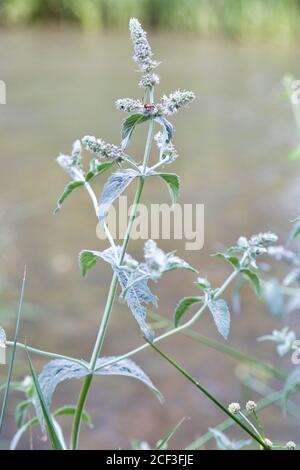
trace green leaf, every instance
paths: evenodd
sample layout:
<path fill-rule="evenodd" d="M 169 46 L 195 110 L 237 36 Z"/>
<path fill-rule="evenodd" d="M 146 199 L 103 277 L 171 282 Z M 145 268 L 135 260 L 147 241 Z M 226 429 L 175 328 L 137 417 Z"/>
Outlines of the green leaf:
<path fill-rule="evenodd" d="M 300 146 L 295 147 L 289 154 L 288 157 L 290 160 L 296 160 L 300 158 Z"/>
<path fill-rule="evenodd" d="M 56 209 L 54 210 L 54 214 L 55 214 L 61 209 L 62 205 L 68 196 L 76 189 L 84 185 L 84 181 L 73 181 L 69 183 L 68 183 L 64 189 L 64 190 L 57 203 Z"/>
<path fill-rule="evenodd" d="M 157 443 L 155 450 L 161 450 L 166 449 L 166 447 L 169 441 L 174 435 L 186 418 L 182 418 L 168 434 L 162 439 Z"/>
<path fill-rule="evenodd" d="M 130 116 L 126 119 L 124 121 L 122 125 L 121 137 L 122 141 L 122 146 L 123 150 L 125 150 L 129 144 L 133 131 L 136 126 L 137 125 L 145 122 L 149 120 L 149 119 L 153 117 L 150 115 L 146 115 L 137 113 Z"/>
<path fill-rule="evenodd" d="M 94 168 L 94 169 L 89 171 L 86 176 L 86 181 L 89 182 L 94 178 L 102 174 L 113 167 L 115 165 L 115 161 L 111 161 L 113 162 L 105 162 L 101 163 Z"/>
<path fill-rule="evenodd" d="M 254 288 L 255 291 L 258 297 L 261 293 L 261 285 L 259 277 L 252 271 L 251 270 L 247 268 L 244 268 L 240 270 L 240 273 L 244 275 L 251 283 Z"/>
<path fill-rule="evenodd" d="M 172 204 L 175 204 L 177 200 L 179 194 L 180 188 L 180 180 L 178 176 L 178 175 L 170 173 L 157 173 L 157 175 L 161 177 L 166 183 L 168 185 L 168 189 L 171 197 Z"/>
<path fill-rule="evenodd" d="M 300 235 L 300 222 L 299 222 L 294 225 L 292 230 L 289 236 L 288 240 L 288 244 L 292 242 L 296 238 Z"/>
<path fill-rule="evenodd" d="M 230 313 L 227 305 L 225 301 L 221 299 L 216 300 L 212 300 L 208 303 L 208 307 L 212 315 L 218 331 L 226 340 L 229 334 L 230 326 Z"/>
<path fill-rule="evenodd" d="M 21 291 L 19 305 L 17 318 L 16 323 L 14 340 L 11 357 L 9 367 L 8 376 L 5 389 L 4 396 L 2 404 L 0 419 L 0 435 L 2 430 L 7 403 L 8 396 L 11 382 L 14 362 L 15 358 L 17 341 L 18 341 L 19 330 L 20 322 L 22 311 L 24 295 L 25 288 L 26 274 L 26 267 L 25 265 Z"/>
<path fill-rule="evenodd" d="M 186 297 L 182 299 L 181 299 L 177 306 L 175 311 L 174 318 L 175 327 L 177 327 L 182 317 L 185 313 L 192 305 L 201 303 L 203 298 L 199 297 Z"/>
<path fill-rule="evenodd" d="M 238 270 L 240 267 L 240 262 L 238 257 L 228 255 L 225 253 L 219 252 L 212 255 L 211 256 L 219 258 L 224 260 L 230 263 L 234 268 Z"/>
<path fill-rule="evenodd" d="M 34 382 L 35 388 L 40 405 L 45 422 L 47 427 L 48 433 L 52 446 L 53 450 L 64 450 L 59 436 L 56 428 L 54 422 L 53 418 L 45 402 L 44 397 L 42 393 L 38 378 L 35 371 L 28 352 L 26 348 L 26 351 L 32 376 Z"/>

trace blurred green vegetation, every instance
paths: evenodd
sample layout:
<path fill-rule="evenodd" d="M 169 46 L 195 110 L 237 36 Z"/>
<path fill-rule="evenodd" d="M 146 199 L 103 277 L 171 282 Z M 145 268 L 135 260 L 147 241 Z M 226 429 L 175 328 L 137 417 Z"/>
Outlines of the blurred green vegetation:
<path fill-rule="evenodd" d="M 206 36 L 222 35 L 240 39 L 249 38 L 261 39 L 270 38 L 277 38 L 284 41 L 290 40 L 299 36 L 300 28 L 300 0 L 0 0 L 0 24 L 5 25 L 28 24 L 46 22 L 60 23 L 66 21 L 79 25 L 85 29 L 98 29 L 110 27 L 119 28 L 127 28 L 127 21 L 129 17 L 134 16 L 139 17 L 147 28 L 197 33 Z"/>

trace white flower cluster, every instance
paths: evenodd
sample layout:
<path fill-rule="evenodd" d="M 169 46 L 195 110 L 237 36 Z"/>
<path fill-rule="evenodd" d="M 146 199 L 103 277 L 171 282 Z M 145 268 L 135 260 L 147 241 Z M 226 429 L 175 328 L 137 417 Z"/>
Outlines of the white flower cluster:
<path fill-rule="evenodd" d="M 171 142 L 167 142 L 163 133 L 159 131 L 154 137 L 155 140 L 158 148 L 159 148 L 160 152 L 160 161 L 162 161 L 166 164 L 168 164 L 174 162 L 178 156 L 177 152 L 174 146 Z"/>
<path fill-rule="evenodd" d="M 240 237 L 238 241 L 238 247 L 244 250 L 249 249 L 250 255 L 256 256 L 268 253 L 266 246 L 273 243 L 276 243 L 278 239 L 277 235 L 271 232 L 267 232 L 265 233 L 261 233 L 254 235 L 249 239 L 245 237 Z"/>
<path fill-rule="evenodd" d="M 99 158 L 106 158 L 110 160 L 121 160 L 124 154 L 123 150 L 119 147 L 115 145 L 107 143 L 101 139 L 91 136 L 84 136 L 82 139 L 82 143 L 85 148 L 89 151 L 94 154 Z"/>
<path fill-rule="evenodd" d="M 166 94 L 161 98 L 161 102 L 160 102 L 162 114 L 167 116 L 176 114 L 179 109 L 187 106 L 195 99 L 195 95 L 193 92 L 184 90 L 176 90 L 176 91 L 167 96 Z"/>
<path fill-rule="evenodd" d="M 128 98 L 121 98 L 116 101 L 116 107 L 118 110 L 131 113 L 132 112 L 137 112 L 141 113 L 145 111 L 144 105 L 143 104 L 141 100 Z"/>
<path fill-rule="evenodd" d="M 296 444 L 292 441 L 290 441 L 286 443 L 285 448 L 288 450 L 295 450 L 296 448 Z"/>
<path fill-rule="evenodd" d="M 152 240 L 148 240 L 145 244 L 144 249 L 144 257 L 147 267 L 151 273 L 152 279 L 158 279 L 166 268 L 168 263 L 168 258 L 166 254 L 159 248 L 158 248 L 156 243 Z"/>
<path fill-rule="evenodd" d="M 159 83 L 159 77 L 152 71 L 157 67 L 158 63 L 157 61 L 153 60 L 153 54 L 150 46 L 147 39 L 147 33 L 143 29 L 140 23 L 137 19 L 133 18 L 129 22 L 129 26 L 131 37 L 133 43 L 134 49 L 134 54 L 133 59 L 138 65 L 140 70 L 143 74 L 143 76 L 139 83 L 140 86 L 144 88 L 152 87 L 158 83 Z"/>
<path fill-rule="evenodd" d="M 257 407 L 257 404 L 253 401 L 248 401 L 246 404 L 246 410 L 251 413 L 255 411 Z"/>

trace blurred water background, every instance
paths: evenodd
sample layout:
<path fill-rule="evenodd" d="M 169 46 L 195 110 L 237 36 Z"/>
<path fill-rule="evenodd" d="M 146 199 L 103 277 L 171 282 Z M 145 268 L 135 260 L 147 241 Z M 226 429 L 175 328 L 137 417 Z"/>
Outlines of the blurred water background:
<path fill-rule="evenodd" d="M 108 244 L 96 238 L 96 224 L 92 208 L 84 191 L 75 192 L 57 216 L 52 216 L 56 201 L 67 180 L 54 161 L 59 152 L 68 153 L 74 140 L 86 134 L 94 135 L 118 144 L 123 116 L 113 106 L 118 97 L 139 95 L 135 66 L 131 61 L 132 51 L 127 31 L 110 28 L 99 19 L 88 32 L 83 33 L 72 24 L 58 23 L 32 27 L 4 28 L 0 29 L 0 49 L 1 79 L 7 83 L 7 104 L 0 109 L 1 155 L 0 245 L 1 249 L 0 287 L 0 323 L 5 325 L 11 335 L 23 268 L 27 263 L 28 273 L 25 314 L 22 322 L 21 339 L 34 346 L 84 358 L 90 355 L 105 302 L 111 271 L 104 263 L 98 266 L 83 280 L 77 265 L 77 255 L 82 248 L 103 250 Z M 159 29 L 150 31 L 151 42 L 157 58 L 163 62 L 158 71 L 162 78 L 158 93 L 162 94 L 180 87 L 194 90 L 198 100 L 174 119 L 176 130 L 174 142 L 180 155 L 173 168 L 182 177 L 181 203 L 205 203 L 205 243 L 203 251 L 184 252 L 184 241 L 162 241 L 161 246 L 167 250 L 174 249 L 217 286 L 231 270 L 224 263 L 210 257 L 210 253 L 233 244 L 240 235 L 250 235 L 259 231 L 273 230 L 285 241 L 290 228 L 289 221 L 297 215 L 299 204 L 299 163 L 288 161 L 287 154 L 300 141 L 289 106 L 282 98 L 282 78 L 288 71 L 300 78 L 299 47 L 282 33 L 283 42 L 278 45 L 279 34 L 264 42 L 254 40 L 250 32 L 248 40 L 234 41 L 221 37 L 203 38 L 192 25 L 197 15 L 191 14 L 188 19 L 190 27 L 178 32 L 168 22 L 168 15 L 151 6 L 150 12 L 158 19 L 145 18 Z M 165 395 L 166 402 L 162 407 L 142 385 L 125 378 L 107 378 L 95 380 L 87 407 L 93 418 L 95 430 L 82 428 L 82 448 L 129 448 L 131 438 L 145 440 L 153 444 L 184 416 L 190 417 L 173 439 L 172 447 L 180 449 L 224 417 L 188 383 L 151 351 L 147 350 L 135 358 Z M 163 348 L 174 356 L 199 380 L 225 402 L 257 398 L 239 384 L 237 363 L 185 337 L 175 337 L 163 343 Z M 229 345 L 276 363 L 287 370 L 292 368 L 289 359 L 276 360 L 274 345 L 257 344 L 256 337 L 284 325 L 284 321 L 274 320 L 249 288 L 244 288 L 240 315 L 233 316 Z M 143 342 L 138 328 L 126 307 L 117 302 L 103 350 L 104 355 L 124 353 Z M 178 271 L 167 275 L 153 289 L 160 299 L 158 311 L 171 318 L 176 304 L 181 297 L 195 293 L 194 274 Z M 300 423 L 294 418 L 285 419 L 278 408 L 272 407 L 261 414 L 271 439 L 297 438 Z M 57 389 L 55 405 L 76 403 L 80 383 L 65 383 Z M 143 194 L 143 202 L 168 202 L 168 195 L 162 183 L 153 181 Z M 0 446 L 5 448 L 14 431 L 13 408 L 18 396 L 12 395 L 6 429 Z M 198 323 L 197 331 L 220 340 L 207 313 Z M 124 2 L 132 5 L 114 25 L 127 24 L 129 15 L 139 15 L 138 2 Z M 140 128 L 131 151 L 138 159 L 142 153 L 145 134 Z M 16 377 L 23 377 L 28 367 L 22 354 L 18 353 L 15 371 Z M 129 250 L 134 256 L 141 257 L 142 242 L 130 243 Z M 99 2 L 107 7 L 107 15 L 114 18 L 115 9 L 107 2 Z M 9 20 L 9 2 L 0 2 Z M 40 369 L 45 362 L 35 356 L 36 369 Z M 288 321 L 297 330 L 297 314 Z M 34 448 L 45 448 L 46 444 L 37 439 Z M 95 187 L 99 194 L 104 180 L 100 178 Z M 24 438 L 22 448 L 29 448 L 29 438 Z M 1 384 L 5 377 L 5 369 L 1 369 Z M 274 2 L 282 5 L 298 2 Z M 180 1 L 173 4 L 180 10 Z"/>

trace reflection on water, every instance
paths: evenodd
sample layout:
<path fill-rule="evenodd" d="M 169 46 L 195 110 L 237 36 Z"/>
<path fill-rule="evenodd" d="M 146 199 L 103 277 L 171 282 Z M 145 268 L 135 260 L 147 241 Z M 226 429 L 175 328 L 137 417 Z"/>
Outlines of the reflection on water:
<path fill-rule="evenodd" d="M 2 31 L 0 35 L 1 79 L 7 83 L 7 105 L 0 107 L 1 151 L 1 301 L 9 305 L 16 301 L 24 263 L 28 265 L 27 302 L 39 306 L 39 314 L 22 322 L 22 338 L 39 347 L 81 357 L 89 357 L 104 303 L 111 272 L 107 266 L 100 265 L 83 281 L 77 266 L 77 254 L 82 248 L 101 249 L 107 245 L 95 237 L 96 221 L 84 191 L 75 193 L 56 217 L 52 214 L 56 200 L 66 182 L 66 177 L 55 164 L 55 156 L 60 152 L 68 152 L 75 139 L 88 133 L 118 144 L 120 124 L 123 118 L 114 108 L 114 101 L 121 96 L 136 96 L 138 78 L 130 59 L 132 53 L 128 37 L 108 34 L 101 36 L 83 36 L 76 32 Z M 202 43 L 197 39 L 160 36 L 153 39 L 154 50 L 160 51 L 157 57 L 162 60 L 160 94 L 178 88 L 190 88 L 197 93 L 197 101 L 174 119 L 176 128 L 175 143 L 181 156 L 174 166 L 182 181 L 181 202 L 205 203 L 205 247 L 201 252 L 183 252 L 184 242 L 163 241 L 163 248 L 170 250 L 174 248 L 217 286 L 227 274 L 229 269 L 221 262 L 210 258 L 209 254 L 222 246 L 232 244 L 240 234 L 249 235 L 261 230 L 275 230 L 285 239 L 289 220 L 297 214 L 299 193 L 298 165 L 287 161 L 287 155 L 297 138 L 289 107 L 281 99 L 281 78 L 287 72 L 300 73 L 295 51 L 240 45 Z M 152 352 L 147 351 L 135 358 L 165 395 L 166 402 L 162 407 L 142 385 L 125 378 L 96 379 L 87 405 L 94 418 L 95 430 L 82 429 L 82 446 L 88 448 L 128 448 L 130 438 L 144 439 L 152 443 L 163 435 L 183 416 L 191 416 L 173 440 L 173 447 L 184 446 L 223 418 L 219 412 Z M 164 349 L 170 352 L 224 402 L 243 400 L 250 395 L 237 383 L 236 363 L 182 336 L 165 342 Z M 274 360 L 274 348 L 256 342 L 256 337 L 278 326 L 265 312 L 263 305 L 253 297 L 251 290 L 245 290 L 241 315 L 233 319 L 229 344 L 265 359 Z M 104 347 L 104 354 L 120 354 L 141 343 L 139 330 L 125 306 L 117 303 Z M 182 296 L 193 294 L 193 273 L 177 272 L 167 275 L 154 289 L 160 298 L 159 311 L 171 318 L 175 305 Z M 273 440 L 295 435 L 297 423 L 292 420 L 282 422 L 280 411 L 275 409 L 262 414 Z M 80 384 L 66 384 L 58 388 L 55 404 L 75 403 Z M 165 186 L 155 181 L 145 190 L 144 202 L 168 201 Z M 198 330 L 212 337 L 218 337 L 208 313 L 199 321 Z M 144 132 L 141 128 L 131 151 L 139 159 L 143 150 Z M 130 246 L 136 256 L 140 256 L 141 242 Z M 19 358 L 16 374 L 24 375 L 24 365 Z M 3 446 L 11 434 L 14 425 L 10 415 L 11 425 L 4 438 Z M 35 362 L 37 369 L 44 363 L 37 357 Z M 95 184 L 99 193 L 102 180 Z M 288 360 L 280 366 L 290 368 Z M 29 445 L 25 438 L 23 446 Z"/>

